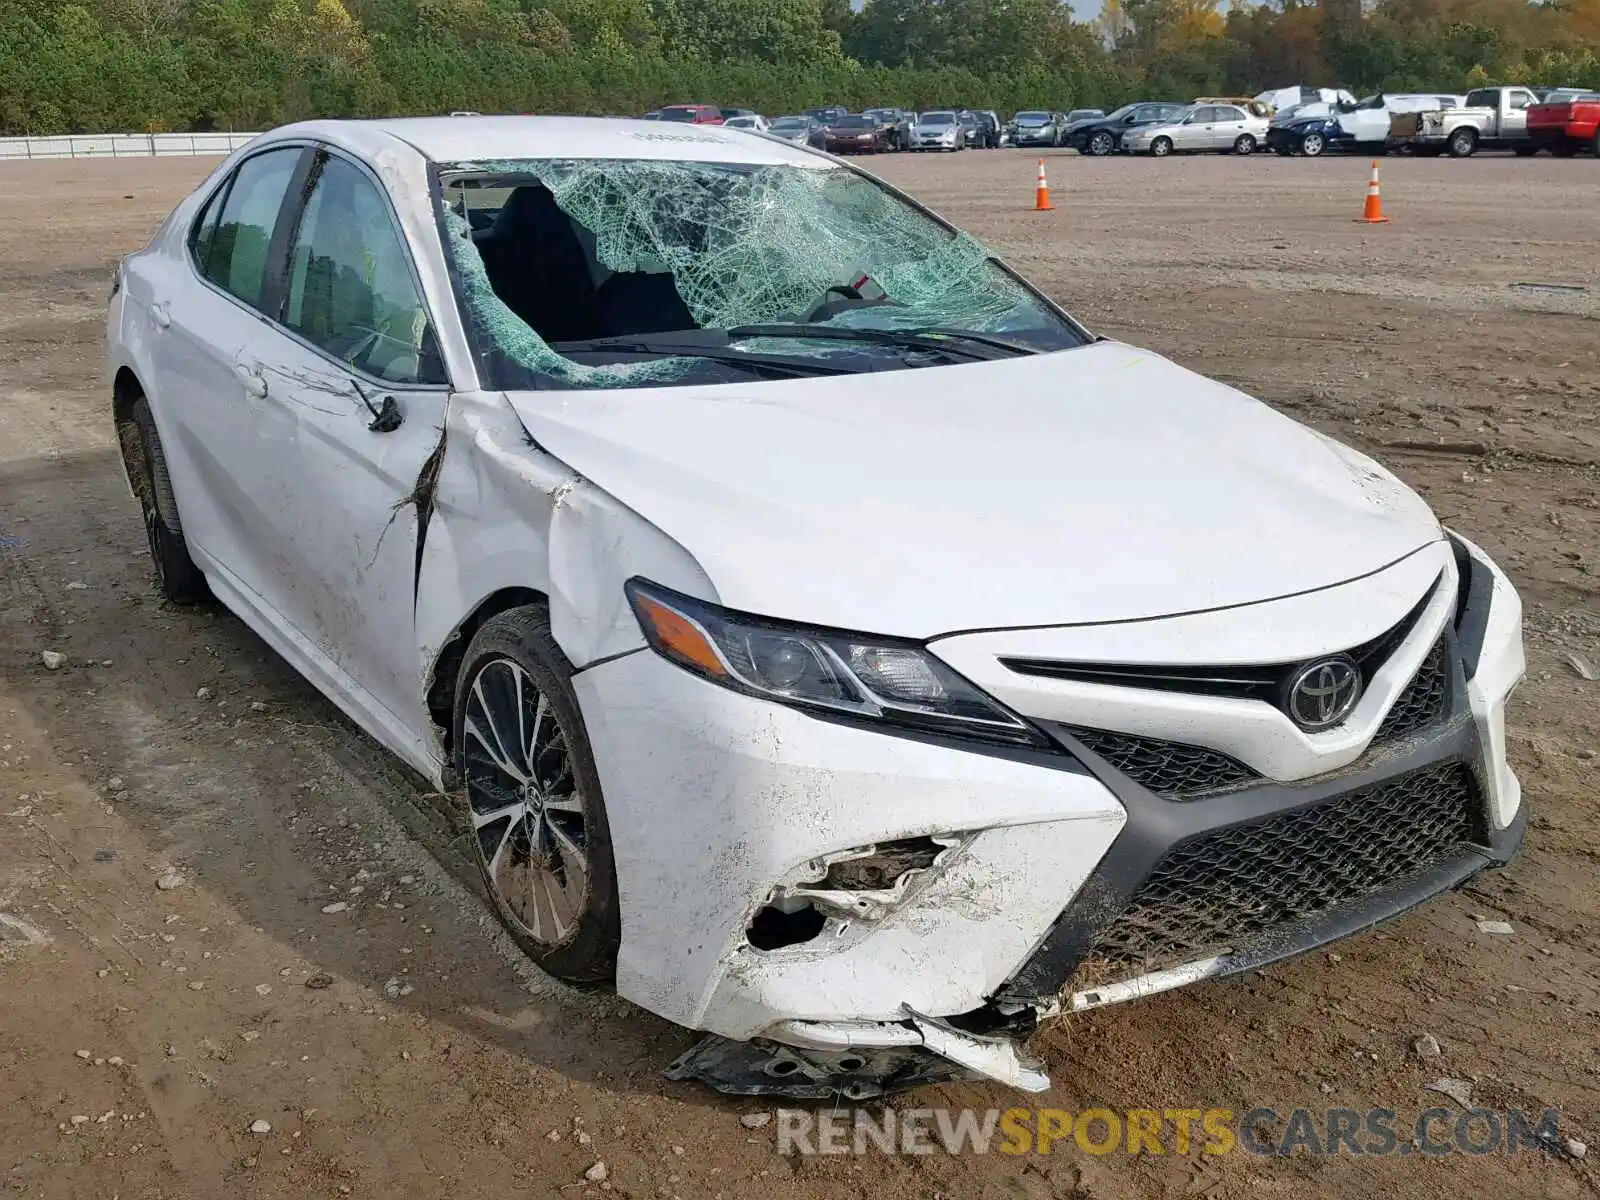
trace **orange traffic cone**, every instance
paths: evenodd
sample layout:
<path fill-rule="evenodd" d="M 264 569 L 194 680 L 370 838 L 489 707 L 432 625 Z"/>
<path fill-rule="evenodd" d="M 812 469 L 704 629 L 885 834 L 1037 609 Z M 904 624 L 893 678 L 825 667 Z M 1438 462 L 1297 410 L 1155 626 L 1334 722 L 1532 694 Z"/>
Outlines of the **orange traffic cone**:
<path fill-rule="evenodd" d="M 1362 216 L 1358 223 L 1386 223 L 1388 219 L 1382 213 L 1379 177 L 1379 161 L 1372 160 L 1370 177 Z"/>
<path fill-rule="evenodd" d="M 1038 162 L 1035 211 L 1050 211 L 1054 208 L 1050 199 L 1044 159 L 1040 158 Z"/>

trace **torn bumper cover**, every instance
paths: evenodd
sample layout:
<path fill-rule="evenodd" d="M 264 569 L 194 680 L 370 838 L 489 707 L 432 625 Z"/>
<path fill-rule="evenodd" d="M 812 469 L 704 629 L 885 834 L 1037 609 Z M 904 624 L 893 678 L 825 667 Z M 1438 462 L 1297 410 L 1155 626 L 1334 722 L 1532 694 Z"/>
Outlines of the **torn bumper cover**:
<path fill-rule="evenodd" d="M 626 917 L 617 978 L 620 993 L 677 1022 L 750 1045 L 736 1049 L 710 1039 L 674 1063 L 673 1074 L 735 1092 L 858 1098 L 941 1079 L 984 1076 L 1030 1091 L 1049 1086 L 1041 1067 L 1018 1048 L 1039 1020 L 1261 966 L 1383 921 L 1513 855 L 1526 823 L 1516 780 L 1504 763 L 1504 702 L 1522 673 L 1520 606 L 1494 565 L 1460 542 L 1461 599 L 1446 590 L 1415 636 L 1438 644 L 1389 713 L 1406 712 L 1410 727 L 1387 726 L 1355 763 L 1290 784 L 1252 774 L 1217 793 L 1182 799 L 1158 793 L 1145 760 L 1133 763 L 1071 728 L 1039 719 L 1059 750 L 976 748 L 920 736 L 894 736 L 785 709 L 715 687 L 642 652 L 583 671 L 576 680 L 606 787 Z M 1412 706 L 1413 689 L 1425 686 L 1431 707 Z M 668 959 L 649 948 L 684 947 Z"/>

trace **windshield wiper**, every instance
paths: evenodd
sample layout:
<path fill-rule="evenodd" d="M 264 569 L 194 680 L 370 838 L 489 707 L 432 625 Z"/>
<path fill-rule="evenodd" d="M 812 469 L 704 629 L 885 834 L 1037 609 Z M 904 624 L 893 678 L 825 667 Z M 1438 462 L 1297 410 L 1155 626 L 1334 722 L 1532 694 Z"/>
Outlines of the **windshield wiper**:
<path fill-rule="evenodd" d="M 761 324 L 738 326 L 725 330 L 729 341 L 757 338 L 789 338 L 862 342 L 926 350 L 983 360 L 1037 353 L 1033 348 L 1004 339 L 962 330 L 931 327 L 909 330 L 900 330 L 801 323 L 788 324 Z M 1001 353 L 982 353 L 978 347 Z"/>
<path fill-rule="evenodd" d="M 668 338 L 628 335 L 554 343 L 550 347 L 564 357 L 587 353 L 701 358 L 710 361 L 785 372 L 796 375 L 859 374 L 859 367 L 840 365 L 823 359 L 806 356 L 756 353 L 732 348 L 720 332 L 715 332 L 712 339 L 702 340 L 697 335 L 713 331 L 683 331 Z"/>

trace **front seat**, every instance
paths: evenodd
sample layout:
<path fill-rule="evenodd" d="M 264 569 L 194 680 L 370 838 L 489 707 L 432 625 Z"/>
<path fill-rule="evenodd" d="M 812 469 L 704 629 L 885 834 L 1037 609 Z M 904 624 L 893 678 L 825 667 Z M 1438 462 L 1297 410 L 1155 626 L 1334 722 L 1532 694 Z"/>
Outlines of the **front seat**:
<path fill-rule="evenodd" d="M 547 342 L 589 339 L 602 335 L 598 305 L 587 256 L 571 222 L 545 187 L 536 183 L 514 189 L 489 230 L 477 244 L 490 282 L 500 299 Z"/>

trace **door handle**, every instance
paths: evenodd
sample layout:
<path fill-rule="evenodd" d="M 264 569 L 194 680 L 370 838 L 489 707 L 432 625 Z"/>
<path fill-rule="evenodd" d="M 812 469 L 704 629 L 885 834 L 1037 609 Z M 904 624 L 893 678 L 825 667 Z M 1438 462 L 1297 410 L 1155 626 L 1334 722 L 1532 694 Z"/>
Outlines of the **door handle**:
<path fill-rule="evenodd" d="M 244 390 L 248 396 L 257 399 L 265 398 L 268 393 L 268 385 L 266 379 L 253 368 L 240 364 L 235 367 Z"/>
<path fill-rule="evenodd" d="M 171 323 L 170 311 L 165 303 L 157 303 L 152 305 L 150 310 L 151 320 L 158 329 L 167 329 Z"/>

